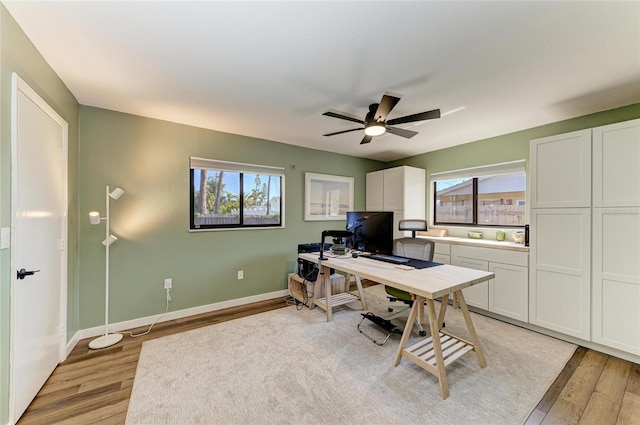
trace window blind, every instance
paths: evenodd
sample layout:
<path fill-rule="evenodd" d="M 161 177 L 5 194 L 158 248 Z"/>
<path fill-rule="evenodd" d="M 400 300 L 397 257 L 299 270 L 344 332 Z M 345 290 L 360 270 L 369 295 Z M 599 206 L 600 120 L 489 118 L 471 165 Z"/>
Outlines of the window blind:
<path fill-rule="evenodd" d="M 507 174 L 525 171 L 525 160 L 518 160 L 509 162 L 469 168 L 430 174 L 430 181 L 438 181 L 458 179 L 478 177 Z"/>
<path fill-rule="evenodd" d="M 276 167 L 232 162 L 207 159 L 195 157 L 190 157 L 190 169 L 202 169 L 216 171 L 220 171 L 239 172 L 252 174 L 284 176 L 284 168 L 280 167 Z"/>

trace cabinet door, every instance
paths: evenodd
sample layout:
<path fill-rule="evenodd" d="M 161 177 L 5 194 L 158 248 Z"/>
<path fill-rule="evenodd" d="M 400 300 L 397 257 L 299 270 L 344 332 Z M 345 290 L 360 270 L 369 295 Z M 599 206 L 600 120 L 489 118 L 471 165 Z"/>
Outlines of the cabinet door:
<path fill-rule="evenodd" d="M 388 211 L 404 210 L 404 167 L 398 167 L 384 170 L 383 187 L 383 210 Z"/>
<path fill-rule="evenodd" d="M 463 290 L 464 299 L 468 305 L 483 309 L 488 311 L 488 282 L 483 282 L 464 289 Z M 462 257 L 453 257 L 453 265 L 479 270 L 488 271 L 488 261 L 473 259 Z"/>
<path fill-rule="evenodd" d="M 593 323 L 592 341 L 640 356 L 640 237 L 640 208 L 595 208 L 593 212 Z"/>
<path fill-rule="evenodd" d="M 530 202 L 532 208 L 585 207 L 591 207 L 591 129 L 575 132 L 530 141 Z"/>
<path fill-rule="evenodd" d="M 495 273 L 495 278 L 489 281 L 489 311 L 519 320 L 524 322 L 528 322 L 528 268 L 520 266 L 489 262 L 489 271 Z"/>
<path fill-rule="evenodd" d="M 366 211 L 383 211 L 383 184 L 384 176 L 383 171 L 378 171 L 374 172 L 366 173 Z"/>
<path fill-rule="evenodd" d="M 590 208 L 574 208 L 570 209 L 543 209 L 531 211 L 530 242 L 530 280 L 529 313 L 530 323 L 583 339 L 590 340 L 590 304 L 591 282 L 590 276 L 591 212 Z"/>
<path fill-rule="evenodd" d="M 640 207 L 640 119 L 614 124 L 593 129 L 593 207 Z"/>

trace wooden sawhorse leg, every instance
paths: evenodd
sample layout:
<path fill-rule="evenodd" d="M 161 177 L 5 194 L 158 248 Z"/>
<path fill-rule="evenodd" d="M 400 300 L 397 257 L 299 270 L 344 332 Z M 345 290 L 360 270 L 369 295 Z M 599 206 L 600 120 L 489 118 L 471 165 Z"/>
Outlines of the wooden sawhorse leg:
<path fill-rule="evenodd" d="M 486 361 L 481 345 L 470 316 L 466 302 L 462 293 L 462 291 L 456 291 L 454 294 L 454 299 L 456 299 L 462 312 L 471 341 L 473 345 L 473 349 L 476 353 L 480 367 L 482 368 L 486 367 Z"/>

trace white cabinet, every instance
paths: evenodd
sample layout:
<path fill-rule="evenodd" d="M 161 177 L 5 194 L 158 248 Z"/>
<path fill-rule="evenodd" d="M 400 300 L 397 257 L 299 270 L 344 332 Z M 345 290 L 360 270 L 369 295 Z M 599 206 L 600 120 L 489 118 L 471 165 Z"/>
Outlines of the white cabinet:
<path fill-rule="evenodd" d="M 397 231 L 399 219 L 422 219 L 426 218 L 425 193 L 425 169 L 406 166 L 391 168 L 366 174 L 366 211 L 394 211 L 394 239 L 409 235 L 411 234 Z"/>
<path fill-rule="evenodd" d="M 384 170 L 379 170 L 381 171 L 371 172 L 366 174 L 366 210 L 371 211 L 383 211 L 384 209 Z"/>
<path fill-rule="evenodd" d="M 489 311 L 528 323 L 528 267 L 524 266 L 489 262 L 489 271 L 495 273 L 495 278 L 489 281 Z"/>
<path fill-rule="evenodd" d="M 593 129 L 593 207 L 640 207 L 640 120 L 632 120 Z"/>
<path fill-rule="evenodd" d="M 591 129 L 533 140 L 530 143 L 530 204 L 532 208 L 591 207 Z"/>
<path fill-rule="evenodd" d="M 531 261 L 530 268 L 530 322 L 560 332 L 636 355 L 640 354 L 640 237 L 640 119 L 629 121 L 531 141 L 530 160 L 531 218 L 530 233 Z"/>
<path fill-rule="evenodd" d="M 433 260 L 435 262 L 446 264 L 451 264 L 450 249 L 451 245 L 446 243 L 442 243 L 436 242 L 435 245 Z"/>
<path fill-rule="evenodd" d="M 588 340 L 590 336 L 590 246 L 591 242 L 590 231 L 590 209 L 581 208 L 541 209 L 531 211 L 530 238 L 530 276 L 529 313 L 530 323 L 570 335 Z"/>
<path fill-rule="evenodd" d="M 640 355 L 640 236 L 640 208 L 595 208 L 593 212 L 593 266 L 592 341 L 638 355 Z"/>
<path fill-rule="evenodd" d="M 459 245 L 451 245 L 451 258 L 452 264 L 464 267 L 490 271 L 495 274 L 494 279 L 464 289 L 463 293 L 467 304 L 479 308 L 498 314 L 525 322 L 528 322 L 528 268 L 529 256 L 528 252 Z"/>

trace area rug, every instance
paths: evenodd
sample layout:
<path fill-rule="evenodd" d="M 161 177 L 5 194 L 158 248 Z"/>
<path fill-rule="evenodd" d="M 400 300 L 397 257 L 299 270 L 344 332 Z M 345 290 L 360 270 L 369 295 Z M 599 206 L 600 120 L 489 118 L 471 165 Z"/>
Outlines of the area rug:
<path fill-rule="evenodd" d="M 376 345 L 359 333 L 357 327 L 363 317 L 355 304 L 334 309 L 332 322 L 326 322 L 325 312 L 319 308 L 299 310 L 292 306 L 145 342 L 142 348 L 126 419 L 126 425 L 197 424 L 456 424 L 523 424 L 577 347 L 568 343 L 473 313 L 472 318 L 487 360 L 487 368 L 479 368 L 475 352 L 469 352 L 447 368 L 450 396 L 445 400 L 440 399 L 437 378 L 404 358 L 396 368 L 393 363 L 400 336 L 395 334 L 382 346 Z M 387 303 L 382 285 L 365 288 L 369 311 L 381 316 L 387 315 Z M 445 320 L 447 330 L 463 338 L 469 338 L 460 311 L 449 308 Z M 367 320 L 361 328 L 371 335 L 382 335 L 377 327 Z M 414 332 L 411 342 L 421 338 Z"/>

